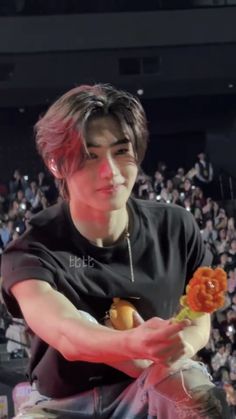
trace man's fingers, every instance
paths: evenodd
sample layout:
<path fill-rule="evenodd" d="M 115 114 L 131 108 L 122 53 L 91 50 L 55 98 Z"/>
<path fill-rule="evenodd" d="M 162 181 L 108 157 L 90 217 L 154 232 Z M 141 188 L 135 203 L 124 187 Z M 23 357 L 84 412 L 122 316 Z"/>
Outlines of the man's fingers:
<path fill-rule="evenodd" d="M 164 340 L 169 339 L 174 335 L 178 334 L 180 331 L 189 326 L 189 321 L 183 320 L 185 321 L 177 322 L 179 323 L 174 323 L 167 325 L 166 325 L 165 329 L 161 329 L 160 334 L 160 340 Z"/>
<path fill-rule="evenodd" d="M 192 325 L 192 321 L 189 319 L 187 318 L 181 321 L 182 322 L 184 321 L 186 324 L 186 326 L 190 326 Z M 175 320 L 177 319 L 173 318 L 170 318 L 169 321 L 169 323 L 174 324 L 172 323 L 177 323 L 180 322 Z"/>

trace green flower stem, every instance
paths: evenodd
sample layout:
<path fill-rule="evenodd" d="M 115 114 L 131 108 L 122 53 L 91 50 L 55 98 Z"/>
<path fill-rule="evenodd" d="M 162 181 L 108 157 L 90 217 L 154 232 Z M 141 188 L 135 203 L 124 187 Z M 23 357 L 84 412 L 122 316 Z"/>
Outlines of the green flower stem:
<path fill-rule="evenodd" d="M 179 322 L 187 318 L 191 320 L 193 320 L 204 315 L 204 312 L 197 312 L 192 310 L 188 307 L 184 307 L 175 317 L 174 319 Z"/>

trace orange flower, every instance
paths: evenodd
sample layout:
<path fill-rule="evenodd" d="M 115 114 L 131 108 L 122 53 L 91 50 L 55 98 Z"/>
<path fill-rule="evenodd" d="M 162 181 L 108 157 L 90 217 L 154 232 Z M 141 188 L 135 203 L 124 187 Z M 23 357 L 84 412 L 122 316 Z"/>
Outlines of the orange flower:
<path fill-rule="evenodd" d="M 192 319 L 193 320 L 201 316 L 205 313 L 211 313 L 224 305 L 224 294 L 227 289 L 227 276 L 224 270 L 220 268 L 213 269 L 206 267 L 202 267 L 197 269 L 186 288 L 186 295 L 183 295 L 180 299 L 180 303 L 183 308 L 175 317 L 175 321 L 180 321 L 186 318 Z"/>
<path fill-rule="evenodd" d="M 220 307 L 224 305 L 224 293 L 227 288 L 227 278 L 226 274 L 224 270 L 220 268 L 213 269 L 206 267 L 202 267 L 197 269 L 192 278 L 186 288 L 186 297 L 184 300 L 184 305 L 189 307 L 191 311 L 198 312 L 203 312 L 210 313 L 216 310 Z"/>

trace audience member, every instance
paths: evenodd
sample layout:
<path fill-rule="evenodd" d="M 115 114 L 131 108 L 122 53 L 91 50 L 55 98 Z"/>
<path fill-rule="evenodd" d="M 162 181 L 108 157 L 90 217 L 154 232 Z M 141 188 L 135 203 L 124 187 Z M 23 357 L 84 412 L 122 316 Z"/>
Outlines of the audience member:
<path fill-rule="evenodd" d="M 213 377 L 215 381 L 219 381 L 224 383 L 229 381 L 229 367 L 228 362 L 229 352 L 225 344 L 225 343 L 220 342 L 216 344 L 216 352 L 212 357 L 211 361 L 211 365 L 213 370 Z"/>
<path fill-rule="evenodd" d="M 164 178 L 163 174 L 159 171 L 156 171 L 154 175 L 154 181 L 153 186 L 154 192 L 158 195 L 160 195 L 162 190 L 164 187 Z"/>
<path fill-rule="evenodd" d="M 178 168 L 176 173 L 174 177 L 173 176 L 173 180 L 174 188 L 178 189 L 182 189 L 183 184 L 185 179 L 185 172 L 184 168 L 180 167 L 181 168 Z"/>
<path fill-rule="evenodd" d="M 190 199 L 191 201 L 193 192 L 192 187 L 192 183 L 190 179 L 189 178 L 185 178 L 182 189 L 182 193 L 185 194 L 181 196 L 185 197 L 183 198 Z"/>
<path fill-rule="evenodd" d="M 227 219 L 227 240 L 230 241 L 235 238 L 236 238 L 236 234 L 235 221 L 234 217 L 231 217 Z"/>
<path fill-rule="evenodd" d="M 227 228 L 228 219 L 226 213 L 225 209 L 223 208 L 219 208 L 219 212 L 218 213 L 214 218 L 214 223 L 216 230 L 219 230 L 223 228 Z"/>
<path fill-rule="evenodd" d="M 236 280 L 235 269 L 231 268 L 230 270 L 229 268 L 228 275 L 228 292 L 230 296 L 236 291 Z"/>
<path fill-rule="evenodd" d="M 13 176 L 12 180 L 10 180 L 9 184 L 10 200 L 15 199 L 17 191 L 20 190 L 21 190 L 25 191 L 27 187 L 27 176 L 25 177 L 22 175 L 19 169 L 16 169 L 13 174 Z"/>
<path fill-rule="evenodd" d="M 208 195 L 210 189 L 209 188 L 209 184 L 212 182 L 213 178 L 213 169 L 212 165 L 204 152 L 200 152 L 197 157 L 198 159 L 196 163 L 195 164 L 195 171 L 196 169 L 195 180 L 196 184 L 202 188 L 205 194 L 206 198 L 210 195 Z"/>
<path fill-rule="evenodd" d="M 234 238 L 234 240 L 233 238 L 229 244 L 229 248 L 228 252 L 230 260 L 231 263 L 234 268 L 236 267 L 236 238 Z"/>
<path fill-rule="evenodd" d="M 227 238 L 227 230 L 224 228 L 222 228 L 218 230 L 217 234 L 217 238 L 215 242 L 215 247 L 218 253 L 219 254 L 227 251 L 229 246 Z"/>
<path fill-rule="evenodd" d="M 210 218 L 206 220 L 205 226 L 202 232 L 202 236 L 205 243 L 207 243 L 207 242 L 214 245 L 214 244 L 217 239 L 217 233 L 213 226 L 213 222 L 211 218 Z"/>
<path fill-rule="evenodd" d="M 165 183 L 165 185 L 163 189 L 162 189 L 160 194 L 161 200 L 162 201 L 168 203 L 172 202 L 173 196 L 173 181 L 170 179 L 168 179 Z"/>

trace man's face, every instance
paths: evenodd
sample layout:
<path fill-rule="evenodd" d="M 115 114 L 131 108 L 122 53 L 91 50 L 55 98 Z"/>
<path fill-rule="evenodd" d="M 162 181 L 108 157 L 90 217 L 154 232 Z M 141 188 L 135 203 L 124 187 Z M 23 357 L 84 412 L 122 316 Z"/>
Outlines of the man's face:
<path fill-rule="evenodd" d="M 125 206 L 130 195 L 136 179 L 137 173 L 137 167 L 131 142 L 126 138 L 118 122 L 113 118 L 109 116 L 94 119 L 89 122 L 86 132 L 86 141 L 89 152 L 89 156 L 82 167 L 66 179 L 69 191 L 71 203 L 76 205 L 103 211 L 110 211 L 119 209 Z"/>

